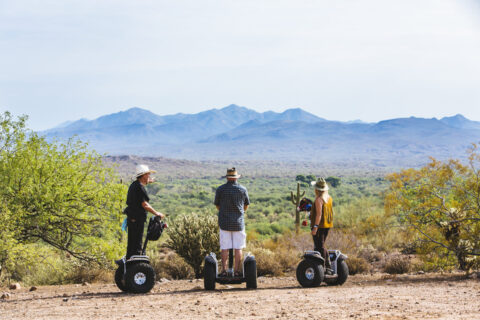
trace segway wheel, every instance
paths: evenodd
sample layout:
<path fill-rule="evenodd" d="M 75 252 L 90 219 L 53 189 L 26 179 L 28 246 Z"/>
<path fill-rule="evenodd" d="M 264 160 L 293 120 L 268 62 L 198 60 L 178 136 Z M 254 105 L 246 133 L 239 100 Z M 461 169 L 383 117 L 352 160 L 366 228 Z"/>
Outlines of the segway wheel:
<path fill-rule="evenodd" d="M 124 270 L 123 266 L 121 266 L 117 268 L 114 278 L 115 278 L 115 282 L 118 288 L 122 291 L 127 292 L 128 290 L 123 276 Z"/>
<path fill-rule="evenodd" d="M 251 260 L 246 263 L 244 267 L 246 282 L 246 288 L 249 289 L 256 289 L 257 287 L 257 273 L 256 262 L 255 260 Z"/>
<path fill-rule="evenodd" d="M 297 280 L 302 287 L 318 287 L 324 279 L 324 271 L 323 266 L 311 260 L 305 259 L 300 262 L 297 268 L 296 272 Z"/>
<path fill-rule="evenodd" d="M 327 285 L 341 285 L 345 283 L 348 277 L 349 273 L 348 267 L 344 259 L 341 260 L 337 261 L 337 273 L 338 277 L 334 279 L 330 279 L 326 280 Z"/>
<path fill-rule="evenodd" d="M 216 280 L 216 264 L 211 263 L 206 260 L 205 259 L 204 268 L 204 286 L 205 290 L 215 290 Z"/>
<path fill-rule="evenodd" d="M 134 293 L 146 293 L 150 291 L 153 287 L 155 282 L 155 274 L 153 269 L 151 265 L 147 263 L 135 263 L 135 264 L 127 266 L 126 281 L 127 286 L 128 290 Z"/>

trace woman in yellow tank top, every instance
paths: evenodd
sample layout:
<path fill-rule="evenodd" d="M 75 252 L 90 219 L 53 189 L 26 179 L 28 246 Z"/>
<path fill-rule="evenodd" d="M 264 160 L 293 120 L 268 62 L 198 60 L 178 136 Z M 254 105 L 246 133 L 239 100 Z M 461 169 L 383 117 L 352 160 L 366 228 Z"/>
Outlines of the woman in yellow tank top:
<path fill-rule="evenodd" d="M 328 186 L 324 178 L 321 178 L 316 181 L 312 181 L 312 184 L 315 188 L 315 193 L 316 197 L 311 209 L 311 213 L 310 217 L 311 223 L 311 233 L 313 237 L 314 245 L 314 250 L 320 252 L 325 261 L 326 273 L 331 273 L 331 265 L 327 248 L 326 250 L 325 242 L 329 231 L 333 226 L 333 199 L 328 193 Z"/>

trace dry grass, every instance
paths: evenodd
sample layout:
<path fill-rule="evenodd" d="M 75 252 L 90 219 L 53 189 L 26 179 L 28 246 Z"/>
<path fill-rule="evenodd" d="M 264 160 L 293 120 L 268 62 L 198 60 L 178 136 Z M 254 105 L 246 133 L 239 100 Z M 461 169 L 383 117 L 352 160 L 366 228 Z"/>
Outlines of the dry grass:
<path fill-rule="evenodd" d="M 371 268 L 370 264 L 364 258 L 360 257 L 353 256 L 349 256 L 346 262 L 348 266 L 350 276 L 351 275 L 360 274 L 364 274 L 369 272 Z"/>
<path fill-rule="evenodd" d="M 157 279 L 163 278 L 172 279 L 193 279 L 194 275 L 193 268 L 189 265 L 177 254 L 172 250 L 162 247 L 157 255 L 151 259 L 151 263 L 156 273 Z"/>
<path fill-rule="evenodd" d="M 99 282 L 104 283 L 108 283 L 112 282 L 113 276 L 113 271 L 105 269 L 91 268 L 87 266 L 84 266 L 75 268 L 67 275 L 66 280 L 67 282 L 76 283 L 86 283 L 84 282 L 93 283 L 97 283 Z"/>
<path fill-rule="evenodd" d="M 411 259 L 409 256 L 401 255 L 394 255 L 387 260 L 384 269 L 385 272 L 391 274 L 402 274 L 410 272 L 413 268 L 412 261 L 411 263 Z"/>

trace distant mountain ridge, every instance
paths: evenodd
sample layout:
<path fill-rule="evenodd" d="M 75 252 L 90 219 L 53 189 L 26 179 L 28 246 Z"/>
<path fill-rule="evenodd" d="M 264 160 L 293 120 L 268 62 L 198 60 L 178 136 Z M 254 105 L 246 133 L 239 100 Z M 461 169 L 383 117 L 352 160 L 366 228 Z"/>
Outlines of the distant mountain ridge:
<path fill-rule="evenodd" d="M 90 120 L 82 119 L 60 125 L 43 133 L 49 139 L 65 139 L 75 135 L 98 151 L 112 155 L 131 154 L 200 160 L 222 159 L 270 160 L 325 162 L 365 163 L 381 166 L 392 166 L 413 165 L 427 161 L 429 156 L 442 158 L 461 157 L 465 155 L 465 150 L 471 143 L 480 141 L 480 122 L 470 120 L 459 114 L 451 117 L 425 119 L 413 117 L 386 120 L 375 123 L 330 121 L 307 112 L 299 108 L 286 110 L 280 113 L 269 111 L 261 113 L 244 107 L 230 105 L 221 109 L 213 109 L 194 114 L 179 114 L 160 116 L 142 108 L 134 108 Z"/>

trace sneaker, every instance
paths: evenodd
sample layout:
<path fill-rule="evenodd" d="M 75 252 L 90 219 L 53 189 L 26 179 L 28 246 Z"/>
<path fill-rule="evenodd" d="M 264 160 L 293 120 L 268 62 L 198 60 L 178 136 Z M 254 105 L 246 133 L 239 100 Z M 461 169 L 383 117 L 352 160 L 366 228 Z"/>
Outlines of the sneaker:
<path fill-rule="evenodd" d="M 325 270 L 325 274 L 328 275 L 333 275 L 334 273 L 332 269 L 330 268 L 326 268 Z"/>
<path fill-rule="evenodd" d="M 243 277 L 243 276 L 242 272 L 238 271 L 234 273 L 234 277 L 236 278 L 240 278 Z"/>

